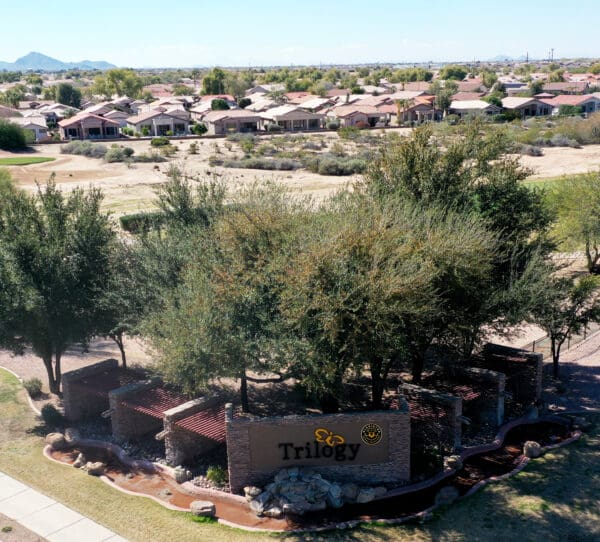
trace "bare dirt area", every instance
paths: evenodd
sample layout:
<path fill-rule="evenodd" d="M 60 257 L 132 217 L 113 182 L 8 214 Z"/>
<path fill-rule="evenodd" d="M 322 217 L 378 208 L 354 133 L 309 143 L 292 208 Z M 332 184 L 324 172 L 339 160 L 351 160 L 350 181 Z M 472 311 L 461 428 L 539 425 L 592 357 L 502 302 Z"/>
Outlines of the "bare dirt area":
<path fill-rule="evenodd" d="M 543 156 L 538 157 L 526 156 L 521 156 L 521 160 L 524 165 L 533 169 L 535 173 L 531 177 L 531 179 L 554 177 L 570 174 L 585 173 L 600 169 L 600 145 L 587 145 L 581 148 L 559 147 L 548 147 L 543 149 Z"/>
<path fill-rule="evenodd" d="M 17 522 L 1 514 L 0 515 L 0 542 L 42 542 L 47 539 L 41 537 L 22 526 Z"/>

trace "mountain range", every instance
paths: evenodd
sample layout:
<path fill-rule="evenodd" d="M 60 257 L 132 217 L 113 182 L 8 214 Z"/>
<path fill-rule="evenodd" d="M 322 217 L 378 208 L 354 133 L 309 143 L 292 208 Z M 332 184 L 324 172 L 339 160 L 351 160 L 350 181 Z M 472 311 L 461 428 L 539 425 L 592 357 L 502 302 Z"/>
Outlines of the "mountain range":
<path fill-rule="evenodd" d="M 103 70 L 117 67 L 105 61 L 93 61 L 85 60 L 78 62 L 64 62 L 53 58 L 38 52 L 32 52 L 11 63 L 0 61 L 0 70 L 11 71 L 43 71 L 52 72 L 73 69 L 94 69 Z"/>

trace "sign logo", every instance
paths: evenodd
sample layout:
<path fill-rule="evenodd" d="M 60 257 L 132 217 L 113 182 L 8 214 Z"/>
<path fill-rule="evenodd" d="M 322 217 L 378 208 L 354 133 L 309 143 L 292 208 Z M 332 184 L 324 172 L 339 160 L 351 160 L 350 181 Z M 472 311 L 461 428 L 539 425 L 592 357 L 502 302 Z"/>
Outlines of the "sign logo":
<path fill-rule="evenodd" d="M 333 447 L 337 445 L 345 444 L 345 439 L 343 436 L 334 434 L 333 432 L 325 428 L 319 428 L 314 431 L 315 441 L 326 444 L 328 446 Z"/>
<path fill-rule="evenodd" d="M 368 445 L 376 445 L 381 441 L 382 437 L 382 430 L 380 426 L 374 423 L 370 423 L 363 426 L 361 430 L 361 438 L 364 443 Z"/>

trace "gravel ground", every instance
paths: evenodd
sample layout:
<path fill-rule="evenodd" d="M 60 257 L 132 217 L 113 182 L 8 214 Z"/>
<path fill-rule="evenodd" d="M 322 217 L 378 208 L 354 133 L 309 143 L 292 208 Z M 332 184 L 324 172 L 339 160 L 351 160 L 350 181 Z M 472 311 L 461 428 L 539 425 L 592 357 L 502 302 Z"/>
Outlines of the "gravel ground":
<path fill-rule="evenodd" d="M 10 519 L 0 513 L 0 542 L 42 542 L 47 540 L 30 531 L 15 521 Z"/>

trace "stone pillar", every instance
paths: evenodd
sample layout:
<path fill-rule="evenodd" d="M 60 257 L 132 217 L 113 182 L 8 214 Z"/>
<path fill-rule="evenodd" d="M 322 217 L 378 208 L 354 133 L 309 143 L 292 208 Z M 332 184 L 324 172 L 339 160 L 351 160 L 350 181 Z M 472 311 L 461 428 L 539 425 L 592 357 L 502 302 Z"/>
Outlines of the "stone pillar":
<path fill-rule="evenodd" d="M 76 385 L 81 379 L 86 378 L 103 373 L 107 371 L 118 371 L 118 361 L 115 359 L 108 359 L 98 363 L 67 372 L 62 375 L 63 401 L 65 416 L 69 421 L 78 421 L 93 415 L 97 415 L 106 410 L 109 406 L 108 397 L 104 398 L 90 395 Z"/>
<path fill-rule="evenodd" d="M 165 438 L 165 443 L 166 457 L 168 464 L 176 466 L 201 453 L 207 452 L 219 444 L 218 443 L 201 435 L 180 427 L 176 425 L 176 422 L 214 405 L 217 401 L 216 397 L 210 398 L 202 397 L 187 402 L 164 412 L 163 423 Z"/>
<path fill-rule="evenodd" d="M 130 384 L 116 389 L 109 392 L 109 402 L 111 414 L 111 422 L 113 435 L 117 440 L 124 441 L 139 437 L 153 430 L 159 431 L 162 426 L 161 420 L 155 419 L 148 415 L 137 412 L 123 404 L 126 399 L 140 392 L 156 387 L 161 384 L 159 379 L 151 379 Z"/>

